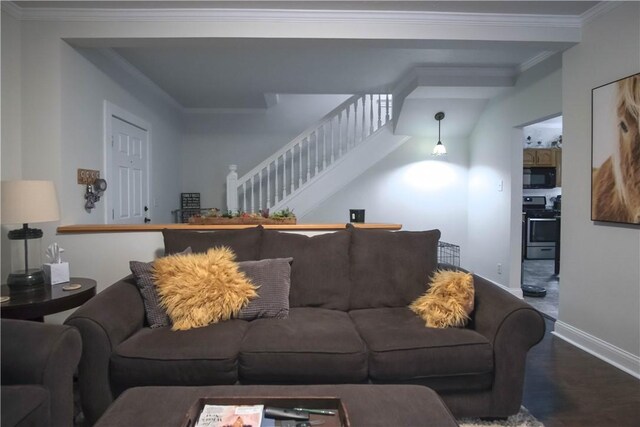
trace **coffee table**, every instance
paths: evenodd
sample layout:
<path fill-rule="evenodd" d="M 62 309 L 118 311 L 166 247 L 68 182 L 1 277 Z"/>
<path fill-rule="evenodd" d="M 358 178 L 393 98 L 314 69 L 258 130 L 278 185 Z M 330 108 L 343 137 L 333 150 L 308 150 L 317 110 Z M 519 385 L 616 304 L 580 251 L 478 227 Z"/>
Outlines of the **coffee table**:
<path fill-rule="evenodd" d="M 243 397 L 254 396 L 303 397 L 338 397 L 344 402 L 352 427 L 395 427 L 428 425 L 432 427 L 453 427 L 458 425 L 448 409 L 437 394 L 427 387 L 414 385 L 378 385 L 364 384 L 344 385 L 244 385 L 193 387 L 141 387 L 129 389 L 120 395 L 97 422 L 94 427 L 136 427 L 180 426 L 192 404 L 201 397 Z"/>

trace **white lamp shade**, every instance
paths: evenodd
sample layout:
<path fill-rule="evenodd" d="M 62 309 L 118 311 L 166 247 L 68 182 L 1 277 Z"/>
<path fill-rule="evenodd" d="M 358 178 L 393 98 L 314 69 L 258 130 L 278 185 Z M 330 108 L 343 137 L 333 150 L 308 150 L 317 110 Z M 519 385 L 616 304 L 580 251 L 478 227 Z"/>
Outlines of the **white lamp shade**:
<path fill-rule="evenodd" d="M 1 222 L 4 224 L 13 224 L 34 223 L 56 221 L 60 219 L 58 201 L 55 186 L 52 181 L 22 180 L 16 181 L 2 181 L 1 192 Z"/>
<path fill-rule="evenodd" d="M 447 152 L 445 146 L 440 142 L 438 142 L 434 148 L 432 154 L 434 156 L 443 156 L 447 154 Z"/>

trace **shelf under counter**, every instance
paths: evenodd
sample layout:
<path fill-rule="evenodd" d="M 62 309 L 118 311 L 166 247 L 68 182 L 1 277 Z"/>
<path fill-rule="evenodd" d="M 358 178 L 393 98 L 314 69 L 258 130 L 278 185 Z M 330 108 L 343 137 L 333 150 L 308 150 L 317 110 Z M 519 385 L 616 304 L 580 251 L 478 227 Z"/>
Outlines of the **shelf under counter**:
<path fill-rule="evenodd" d="M 60 226 L 56 229 L 58 234 L 108 233 L 135 232 L 157 232 L 165 229 L 202 231 L 233 230 L 257 227 L 257 225 L 242 224 L 224 225 L 205 225 L 183 224 L 81 224 Z M 345 229 L 348 225 L 344 223 L 334 224 L 296 224 L 262 225 L 266 229 L 288 231 L 336 231 Z M 393 231 L 402 229 L 402 224 L 372 223 L 351 223 L 355 228 L 386 230 L 391 230 Z"/>

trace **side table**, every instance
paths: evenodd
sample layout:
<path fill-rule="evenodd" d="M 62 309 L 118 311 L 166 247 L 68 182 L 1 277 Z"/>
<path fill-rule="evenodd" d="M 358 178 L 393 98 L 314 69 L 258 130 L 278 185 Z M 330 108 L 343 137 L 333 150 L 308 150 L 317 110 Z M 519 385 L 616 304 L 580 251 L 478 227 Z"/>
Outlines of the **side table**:
<path fill-rule="evenodd" d="M 16 291 L 11 289 L 6 285 L 1 285 L 1 295 L 10 297 L 10 301 L 2 302 L 0 306 L 0 316 L 3 318 L 43 321 L 44 316 L 68 310 L 81 305 L 96 295 L 96 281 L 92 279 L 76 277 L 71 277 L 69 283 L 74 284 L 80 284 L 81 288 L 70 291 L 64 291 L 62 288 L 65 284 L 50 285 L 46 284 L 41 288 L 33 290 L 23 291 Z"/>

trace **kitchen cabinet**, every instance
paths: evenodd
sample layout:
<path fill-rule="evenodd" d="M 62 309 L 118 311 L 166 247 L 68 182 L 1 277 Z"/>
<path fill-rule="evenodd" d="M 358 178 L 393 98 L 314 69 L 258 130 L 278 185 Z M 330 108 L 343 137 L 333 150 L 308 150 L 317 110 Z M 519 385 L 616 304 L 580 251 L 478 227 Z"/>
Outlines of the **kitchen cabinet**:
<path fill-rule="evenodd" d="M 561 150 L 557 149 L 524 149 L 523 158 L 523 165 L 526 167 L 557 167 L 557 162 L 556 158 L 558 154 Z"/>

